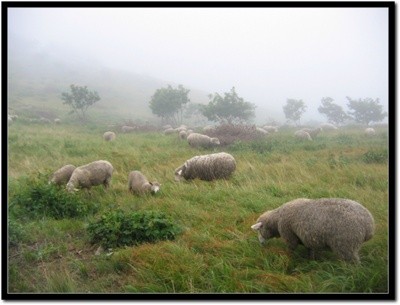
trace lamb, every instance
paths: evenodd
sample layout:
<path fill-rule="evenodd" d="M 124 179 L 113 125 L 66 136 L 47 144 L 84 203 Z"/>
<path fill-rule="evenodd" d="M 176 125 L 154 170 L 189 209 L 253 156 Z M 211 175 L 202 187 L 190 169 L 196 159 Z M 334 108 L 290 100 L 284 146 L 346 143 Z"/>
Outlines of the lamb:
<path fill-rule="evenodd" d="M 364 134 L 368 136 L 372 136 L 376 134 L 376 132 L 374 128 L 367 128 L 364 130 Z"/>
<path fill-rule="evenodd" d="M 186 161 L 182 166 L 178 167 L 175 171 L 175 180 L 179 181 L 183 178 L 187 180 L 194 179 L 198 178 L 199 179 L 207 181 L 211 181 L 215 179 L 225 179 L 230 177 L 236 168 L 236 162 L 233 156 L 229 154 L 224 152 L 218 153 L 196 156 Z"/>
<path fill-rule="evenodd" d="M 259 217 L 256 223 L 250 227 L 257 232 L 259 240 L 262 244 L 268 239 L 275 237 L 282 237 L 292 251 L 296 248 L 298 244 L 302 244 L 309 249 L 310 256 L 313 258 L 316 250 L 325 248 L 329 248 L 343 260 L 355 263 L 359 262 L 359 257 L 358 253 L 361 247 L 362 243 L 371 239 L 374 233 L 374 219 L 370 212 L 358 202 L 352 200 L 339 198 L 332 198 L 310 199 L 299 198 L 284 204 L 280 207 L 266 212 Z"/>
<path fill-rule="evenodd" d="M 149 193 L 149 192 L 153 194 L 157 193 L 160 189 L 161 184 L 156 181 L 150 182 L 149 182 L 147 178 L 139 171 L 134 170 L 136 171 L 131 171 L 128 177 L 128 188 L 132 193 L 140 195 L 142 194 Z"/>
<path fill-rule="evenodd" d="M 296 131 L 294 135 L 295 135 L 295 137 L 299 139 L 312 141 L 312 139 L 309 133 L 303 130 L 300 130 Z"/>
<path fill-rule="evenodd" d="M 192 147 L 196 147 L 209 148 L 220 145 L 220 142 L 218 138 L 212 138 L 206 135 L 204 135 L 197 133 L 191 133 L 187 138 L 187 140 L 190 146 Z"/>
<path fill-rule="evenodd" d="M 71 176 L 73 172 L 76 168 L 77 167 L 71 164 L 69 164 L 62 167 L 53 173 L 50 180 L 49 179 L 49 184 L 62 185 L 66 184 L 70 179 Z"/>
<path fill-rule="evenodd" d="M 116 138 L 116 134 L 115 133 L 111 131 L 108 131 L 103 134 L 103 139 L 106 141 L 112 141 Z"/>
<path fill-rule="evenodd" d="M 90 189 L 93 186 L 103 184 L 105 188 L 109 187 L 111 179 L 114 169 L 110 162 L 103 160 L 98 160 L 82 166 L 76 168 L 73 172 L 66 186 L 67 192 L 72 192 L 78 188 L 77 187 Z"/>

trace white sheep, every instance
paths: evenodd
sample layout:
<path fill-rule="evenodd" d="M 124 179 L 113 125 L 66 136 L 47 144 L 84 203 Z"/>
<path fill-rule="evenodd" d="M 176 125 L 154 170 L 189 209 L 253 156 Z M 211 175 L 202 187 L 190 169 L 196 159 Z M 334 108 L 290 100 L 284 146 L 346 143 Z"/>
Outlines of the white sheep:
<path fill-rule="evenodd" d="M 312 139 L 309 133 L 303 130 L 299 130 L 294 133 L 295 137 L 299 139 L 312 141 Z"/>
<path fill-rule="evenodd" d="M 182 166 L 178 167 L 175 171 L 175 180 L 179 181 L 183 178 L 187 180 L 199 178 L 198 179 L 209 181 L 216 179 L 225 179 L 230 177 L 236 168 L 236 162 L 233 156 L 229 154 L 224 152 L 219 153 L 196 156 L 186 161 Z"/>
<path fill-rule="evenodd" d="M 264 135 L 268 135 L 269 133 L 268 131 L 263 128 L 259 127 L 256 127 L 256 131 L 260 134 Z"/>
<path fill-rule="evenodd" d="M 183 140 L 187 139 L 187 131 L 185 130 L 181 130 L 179 133 L 179 137 L 182 141 Z"/>
<path fill-rule="evenodd" d="M 62 167 L 53 173 L 49 181 L 49 184 L 61 185 L 65 184 L 69 181 L 71 176 L 73 172 L 76 168 L 76 166 L 69 164 Z"/>
<path fill-rule="evenodd" d="M 276 126 L 266 125 L 265 124 L 262 128 L 268 132 L 271 133 L 278 132 L 278 127 Z"/>
<path fill-rule="evenodd" d="M 316 139 L 315 138 L 322 130 L 322 128 L 320 127 L 318 127 L 313 129 L 309 128 L 303 128 L 302 130 L 308 133 L 312 139 Z"/>
<path fill-rule="evenodd" d="M 160 186 L 162 186 L 157 181 L 149 182 L 147 178 L 139 171 L 131 171 L 129 175 L 128 176 L 128 188 L 132 193 L 140 195 L 142 194 L 149 193 L 155 194 L 156 193 L 160 190 Z"/>
<path fill-rule="evenodd" d="M 67 191 L 72 192 L 78 188 L 85 188 L 89 189 L 93 186 L 103 184 L 105 188 L 109 187 L 111 179 L 114 169 L 110 162 L 103 160 L 98 160 L 82 166 L 76 168 L 73 172 L 66 186 Z"/>
<path fill-rule="evenodd" d="M 330 123 L 324 123 L 319 126 L 325 131 L 336 130 L 339 129 L 334 125 Z"/>
<path fill-rule="evenodd" d="M 166 135 L 172 134 L 176 133 L 176 130 L 172 128 L 168 128 L 166 129 L 162 132 Z"/>
<path fill-rule="evenodd" d="M 376 134 L 376 132 L 374 128 L 367 128 L 364 130 L 364 134 L 368 136 L 372 136 Z"/>
<path fill-rule="evenodd" d="M 129 126 L 122 126 L 121 129 L 122 132 L 125 133 L 133 132 L 135 129 L 135 127 Z"/>
<path fill-rule="evenodd" d="M 220 145 L 220 142 L 218 138 L 212 138 L 206 135 L 204 135 L 197 133 L 191 133 L 187 138 L 187 140 L 190 146 L 192 147 L 196 147 L 209 148 Z"/>
<path fill-rule="evenodd" d="M 116 138 L 116 134 L 115 133 L 111 131 L 108 131 L 103 134 L 103 139 L 106 141 L 112 141 Z"/>
<path fill-rule="evenodd" d="M 274 237 L 281 237 L 288 245 L 292 252 L 299 244 L 303 244 L 309 251 L 310 256 L 314 259 L 315 251 L 320 249 L 329 248 L 343 260 L 351 262 L 359 262 L 358 252 L 361 247 L 362 243 L 371 239 L 374 233 L 374 219 L 370 212 L 358 202 L 347 199 L 336 198 L 308 199 L 300 198 L 283 204 L 281 207 L 266 212 L 259 217 L 256 222 L 251 228 L 257 232 L 259 240 L 262 244 L 267 240 Z"/>
<path fill-rule="evenodd" d="M 62 121 L 58 118 L 55 118 L 54 121 L 55 124 L 60 124 L 61 122 Z"/>

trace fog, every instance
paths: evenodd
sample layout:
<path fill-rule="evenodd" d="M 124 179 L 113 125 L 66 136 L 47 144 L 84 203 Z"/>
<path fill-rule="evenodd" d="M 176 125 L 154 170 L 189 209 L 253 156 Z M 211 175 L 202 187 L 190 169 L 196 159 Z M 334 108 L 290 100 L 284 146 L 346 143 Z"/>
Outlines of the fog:
<path fill-rule="evenodd" d="M 235 87 L 237 93 L 247 101 L 257 105 L 256 111 L 258 118 L 263 120 L 274 119 L 284 121 L 283 106 L 288 98 L 302 99 L 308 107 L 301 121 L 326 119 L 317 112 L 322 97 L 330 97 L 347 111 L 346 96 L 353 98 L 379 98 L 386 112 L 388 100 L 388 8 L 382 8 L 9 8 L 9 43 L 16 37 L 34 42 L 36 47 L 70 61 L 91 63 L 117 69 L 121 69 L 150 76 L 187 87 L 203 90 L 209 93 L 224 93 Z"/>

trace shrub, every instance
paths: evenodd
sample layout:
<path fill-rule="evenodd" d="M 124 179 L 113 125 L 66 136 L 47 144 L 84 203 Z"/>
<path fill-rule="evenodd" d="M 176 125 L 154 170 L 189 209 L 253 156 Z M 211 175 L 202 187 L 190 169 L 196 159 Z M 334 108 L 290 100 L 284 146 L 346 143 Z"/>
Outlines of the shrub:
<path fill-rule="evenodd" d="M 105 248 L 111 248 L 134 245 L 147 242 L 154 242 L 160 240 L 173 240 L 181 231 L 179 227 L 175 225 L 173 221 L 161 212 L 149 211 L 135 212 L 127 213 L 119 209 L 104 213 L 99 220 L 94 222 L 90 223 L 87 230 L 92 243 L 99 243 Z"/>
<path fill-rule="evenodd" d="M 10 218 L 8 221 L 8 237 L 9 245 L 11 246 L 15 246 L 17 245 L 26 238 L 27 234 L 23 226 L 14 219 Z"/>
<path fill-rule="evenodd" d="M 46 180 L 40 177 L 39 180 L 29 180 L 25 185 L 21 185 L 20 189 L 15 194 L 10 200 L 10 213 L 24 216 L 26 215 L 34 218 L 47 217 L 52 217 L 56 219 L 80 217 L 89 214 L 89 212 L 95 212 L 96 208 L 93 204 L 83 202 L 76 194 L 66 192 L 63 188 L 60 188 L 52 184 L 48 184 Z"/>
<path fill-rule="evenodd" d="M 387 149 L 383 149 L 385 150 L 373 151 L 369 151 L 364 154 L 363 153 L 362 159 L 365 163 L 369 164 L 370 163 L 384 163 L 387 161 L 388 157 L 388 153 Z"/>

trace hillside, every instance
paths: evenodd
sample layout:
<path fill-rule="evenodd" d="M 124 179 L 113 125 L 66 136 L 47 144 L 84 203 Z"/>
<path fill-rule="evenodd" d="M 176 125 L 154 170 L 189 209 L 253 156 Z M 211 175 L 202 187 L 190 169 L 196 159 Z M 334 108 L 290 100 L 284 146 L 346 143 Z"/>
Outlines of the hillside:
<path fill-rule="evenodd" d="M 156 119 L 147 105 L 155 90 L 170 84 L 174 87 L 178 85 L 148 76 L 120 70 L 111 69 L 93 61 L 85 62 L 81 59 L 77 59 L 72 56 L 68 58 L 64 58 L 54 53 L 49 53 L 26 43 L 19 42 L 9 46 L 8 77 L 8 101 L 9 111 L 31 117 L 43 116 L 51 118 L 56 116 L 66 118 L 69 110 L 62 102 L 60 98 L 61 92 L 68 91 L 70 84 L 85 85 L 91 90 L 96 90 L 102 99 L 90 109 L 90 117 L 110 121 L 122 119 L 143 120 L 151 120 Z M 192 103 L 208 103 L 207 92 L 191 88 L 181 84 L 190 90 L 189 97 Z"/>

